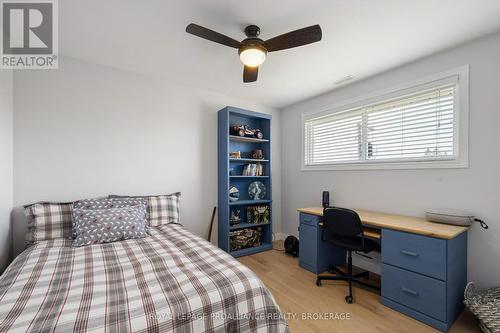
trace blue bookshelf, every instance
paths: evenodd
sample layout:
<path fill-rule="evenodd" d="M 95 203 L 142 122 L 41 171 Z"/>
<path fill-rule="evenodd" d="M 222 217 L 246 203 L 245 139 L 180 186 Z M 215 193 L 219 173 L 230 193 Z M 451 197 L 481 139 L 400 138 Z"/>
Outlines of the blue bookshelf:
<path fill-rule="evenodd" d="M 271 115 L 251 111 L 228 106 L 218 112 L 218 246 L 235 257 L 248 255 L 272 249 L 272 214 L 271 151 Z M 260 245 L 241 249 L 231 249 L 230 239 L 232 232 L 249 228 L 248 229 L 261 228 Z M 248 223 L 246 214 L 248 206 L 269 205 L 269 223 L 258 224 Z M 251 129 L 259 128 L 263 134 L 263 139 L 233 135 L 229 131 L 231 125 L 248 125 Z M 261 200 L 252 200 L 248 194 L 248 186 L 255 181 L 261 181 L 266 186 L 266 196 Z M 263 165 L 264 171 L 263 176 L 243 176 L 242 171 L 245 165 L 258 162 Z M 239 201 L 229 202 L 229 189 L 232 185 L 239 189 Z M 229 224 L 232 210 L 240 210 L 241 222 L 233 225 Z M 265 159 L 253 159 L 250 155 L 250 151 L 261 148 Z M 230 152 L 241 151 L 241 158 L 230 158 Z"/>

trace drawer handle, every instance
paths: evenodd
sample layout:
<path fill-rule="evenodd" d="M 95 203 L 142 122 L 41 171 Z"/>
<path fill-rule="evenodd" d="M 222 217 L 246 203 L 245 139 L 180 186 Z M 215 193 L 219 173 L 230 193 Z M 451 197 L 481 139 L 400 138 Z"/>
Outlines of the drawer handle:
<path fill-rule="evenodd" d="M 310 218 L 304 218 L 303 221 L 306 222 L 312 222 L 312 219 Z"/>
<path fill-rule="evenodd" d="M 418 253 L 406 250 L 401 250 L 401 253 L 405 254 L 405 255 L 414 257 L 418 257 L 419 254 Z"/>
<path fill-rule="evenodd" d="M 410 294 L 414 296 L 418 296 L 418 292 L 405 287 L 402 287 L 401 290 L 406 293 L 409 294 Z"/>

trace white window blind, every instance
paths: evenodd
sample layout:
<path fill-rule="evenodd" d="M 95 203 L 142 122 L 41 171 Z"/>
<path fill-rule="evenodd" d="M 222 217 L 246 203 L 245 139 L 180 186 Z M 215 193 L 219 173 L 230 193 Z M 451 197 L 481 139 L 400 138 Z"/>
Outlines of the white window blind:
<path fill-rule="evenodd" d="M 306 166 L 333 164 L 353 163 L 423 161 L 446 159 L 453 159 L 457 153 L 455 128 L 456 108 L 456 82 L 445 85 L 423 90 L 344 111 L 323 114 L 319 116 L 305 119 L 304 156 Z"/>
<path fill-rule="evenodd" d="M 355 111 L 311 120 L 306 122 L 306 154 L 308 164 L 319 164 L 358 160 L 361 152 L 362 122 L 362 113 L 357 110 Z"/>

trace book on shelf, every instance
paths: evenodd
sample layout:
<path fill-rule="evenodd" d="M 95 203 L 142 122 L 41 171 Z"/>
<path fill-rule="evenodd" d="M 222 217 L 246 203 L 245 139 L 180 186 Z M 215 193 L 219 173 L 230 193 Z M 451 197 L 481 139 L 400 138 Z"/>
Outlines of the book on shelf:
<path fill-rule="evenodd" d="M 257 164 L 252 163 L 251 164 L 247 164 L 244 166 L 242 176 L 263 176 L 264 174 L 264 169 L 262 164 L 260 163 L 255 163 Z"/>

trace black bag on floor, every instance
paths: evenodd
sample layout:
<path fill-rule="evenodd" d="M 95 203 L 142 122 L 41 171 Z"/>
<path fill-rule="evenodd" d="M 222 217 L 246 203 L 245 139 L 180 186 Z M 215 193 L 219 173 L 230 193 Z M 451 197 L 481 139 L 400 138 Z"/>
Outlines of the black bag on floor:
<path fill-rule="evenodd" d="M 284 244 L 285 250 L 286 253 L 292 255 L 293 257 L 297 257 L 299 254 L 299 240 L 294 236 L 288 236 L 285 240 Z"/>

